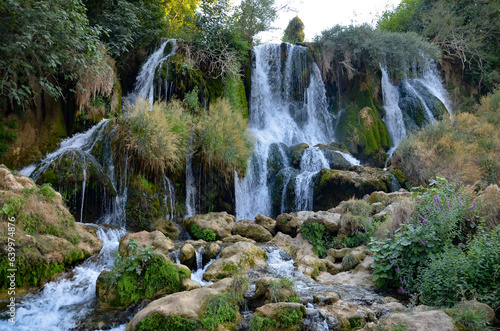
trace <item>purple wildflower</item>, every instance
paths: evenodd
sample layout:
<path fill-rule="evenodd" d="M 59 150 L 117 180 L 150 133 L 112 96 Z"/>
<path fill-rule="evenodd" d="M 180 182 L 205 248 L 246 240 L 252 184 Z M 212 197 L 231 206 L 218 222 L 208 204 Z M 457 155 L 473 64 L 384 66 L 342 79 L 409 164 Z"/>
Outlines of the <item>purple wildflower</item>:
<path fill-rule="evenodd" d="M 474 202 L 474 205 L 470 208 L 467 210 L 471 210 L 475 208 L 476 208 L 477 204 L 478 203 Z"/>
<path fill-rule="evenodd" d="M 421 240 L 420 239 L 420 243 L 425 246 L 425 243 Z"/>
<path fill-rule="evenodd" d="M 400 287 L 401 290 L 404 294 L 404 288 L 402 287 Z"/>
<path fill-rule="evenodd" d="M 427 224 L 426 223 L 426 219 L 424 217 L 422 224 L 423 225 Z"/>
<path fill-rule="evenodd" d="M 418 216 L 422 219 L 424 219 L 421 214 L 418 214 Z"/>
<path fill-rule="evenodd" d="M 362 229 L 364 229 L 364 232 L 368 231 L 366 230 L 366 226 Z"/>
<path fill-rule="evenodd" d="M 403 283 L 403 281 L 401 277 L 400 279 L 400 283 Z"/>
<path fill-rule="evenodd" d="M 404 278 L 403 283 L 406 284 L 407 284 L 407 282 Z"/>
<path fill-rule="evenodd" d="M 428 211 L 426 212 L 430 212 L 428 207 L 426 206 L 425 209 Z"/>
<path fill-rule="evenodd" d="M 450 208 L 449 201 L 447 201 L 447 207 L 449 211 Z"/>
<path fill-rule="evenodd" d="M 397 266 L 396 272 L 399 272 L 400 270 L 399 266 L 398 268 Z"/>
<path fill-rule="evenodd" d="M 356 233 L 360 232 L 358 231 L 360 230 L 356 229 Z"/>

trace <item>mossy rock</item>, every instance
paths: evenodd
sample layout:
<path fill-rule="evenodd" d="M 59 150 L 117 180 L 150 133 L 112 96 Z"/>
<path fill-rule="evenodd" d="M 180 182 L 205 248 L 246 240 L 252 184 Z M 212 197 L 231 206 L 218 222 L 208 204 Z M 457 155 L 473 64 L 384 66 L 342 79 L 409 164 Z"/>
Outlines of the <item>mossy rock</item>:
<path fill-rule="evenodd" d="M 338 205 L 342 201 L 348 200 L 353 197 L 360 199 L 366 194 L 369 194 L 375 191 L 380 191 L 389 192 L 391 185 L 391 179 L 389 175 L 381 169 L 357 166 L 352 166 L 349 171 L 324 169 L 320 171 L 314 180 L 313 206 L 315 210 L 327 210 Z"/>
<path fill-rule="evenodd" d="M 295 145 L 290 147 L 290 151 L 292 156 L 292 164 L 294 168 L 300 169 L 300 161 L 304 152 L 308 147 L 309 149 L 309 145 L 305 143 L 300 143 L 302 144 Z"/>
<path fill-rule="evenodd" d="M 280 303 L 270 303 L 256 309 L 251 321 L 252 330 L 280 331 L 284 330 L 291 331 L 296 331 L 301 330 L 302 322 L 306 314 L 305 308 L 302 304 L 298 303 L 278 302 Z"/>
<path fill-rule="evenodd" d="M 291 212 L 295 207 L 295 199 L 296 195 L 295 188 L 296 178 L 299 173 L 299 170 L 294 168 L 285 168 L 280 170 L 277 174 L 268 181 L 268 186 L 270 187 L 271 207 L 271 216 L 274 217 L 283 212 Z"/>

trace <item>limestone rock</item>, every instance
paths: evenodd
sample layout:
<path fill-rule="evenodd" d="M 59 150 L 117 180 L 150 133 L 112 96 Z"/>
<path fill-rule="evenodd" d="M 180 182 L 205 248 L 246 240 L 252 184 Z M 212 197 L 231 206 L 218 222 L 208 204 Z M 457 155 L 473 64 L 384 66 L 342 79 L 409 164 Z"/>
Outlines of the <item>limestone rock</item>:
<path fill-rule="evenodd" d="M 135 233 L 129 233 L 122 237 L 120 241 L 119 250 L 120 255 L 125 257 L 130 255 L 131 251 L 129 248 L 129 244 L 130 240 L 134 240 L 138 243 L 140 247 L 145 247 L 152 246 L 154 251 L 168 256 L 168 251 L 174 248 L 174 243 L 161 232 L 157 231 L 150 232 L 144 231 Z"/>
<path fill-rule="evenodd" d="M 195 248 L 190 244 L 185 244 L 181 247 L 180 251 L 180 255 L 179 259 L 181 263 L 189 267 L 193 267 L 196 262 L 196 256 Z"/>
<path fill-rule="evenodd" d="M 211 243 L 208 248 L 208 253 L 207 253 L 209 258 L 212 259 L 216 258 L 219 253 L 220 249 L 220 246 L 216 243 Z"/>
<path fill-rule="evenodd" d="M 204 229 L 208 229 L 212 231 L 217 235 L 217 239 L 223 239 L 230 236 L 235 222 L 235 217 L 226 213 L 228 212 L 213 212 L 206 214 L 193 216 L 188 218 L 184 220 L 184 224 L 187 230 L 191 233 L 191 227 L 193 224 L 197 226 L 200 231 L 203 231 Z"/>
<path fill-rule="evenodd" d="M 270 232 L 262 226 L 257 224 L 250 220 L 241 220 L 236 222 L 233 229 L 233 233 L 252 239 L 258 242 L 266 242 L 272 239 L 272 236 Z"/>
<path fill-rule="evenodd" d="M 189 278 L 186 278 L 182 280 L 181 286 L 181 290 L 184 291 L 190 291 L 192 290 L 201 288 L 201 285 L 194 281 Z"/>
<path fill-rule="evenodd" d="M 478 313 L 483 314 L 490 323 L 495 321 L 495 312 L 489 305 L 479 302 L 476 300 L 471 300 L 456 305 L 457 310 L 458 309 L 465 308 L 465 307 L 470 309 Z"/>
<path fill-rule="evenodd" d="M 340 300 L 340 298 L 338 294 L 334 292 L 324 292 L 313 297 L 314 303 L 315 303 L 319 305 L 330 305 Z"/>
<path fill-rule="evenodd" d="M 350 271 L 341 272 L 335 275 L 331 275 L 327 273 L 321 273 L 319 277 L 316 278 L 316 281 L 322 284 L 329 285 L 339 285 L 356 286 L 375 287 L 375 284 L 372 280 L 372 274 L 368 271 L 363 270 L 359 271 L 350 270 Z"/>
<path fill-rule="evenodd" d="M 256 241 L 255 240 L 243 237 L 240 235 L 232 235 L 222 239 L 222 242 L 245 242 L 256 243 Z"/>
<path fill-rule="evenodd" d="M 205 299 L 212 295 L 221 293 L 228 290 L 232 282 L 232 278 L 227 278 L 209 286 L 189 291 L 180 292 L 169 295 L 153 301 L 143 309 L 138 312 L 127 326 L 125 331 L 131 331 L 135 330 L 141 321 L 155 314 L 159 314 L 166 317 L 171 316 L 180 316 L 187 319 L 198 320 L 201 316 Z"/>
<path fill-rule="evenodd" d="M 302 211 L 297 212 L 297 216 L 298 222 L 300 227 L 303 223 L 314 222 L 322 224 L 325 226 L 325 230 L 332 233 L 336 233 L 339 229 L 340 223 L 340 219 L 341 215 L 336 213 L 332 213 L 327 211 L 320 211 L 316 212 L 308 211 Z"/>
<path fill-rule="evenodd" d="M 258 214 L 255 218 L 255 223 L 263 227 L 267 230 L 274 236 L 275 232 L 276 225 L 276 221 L 271 218 L 265 216 L 261 214 Z"/>
<path fill-rule="evenodd" d="M 297 233 L 297 229 L 299 225 L 299 222 L 297 218 L 290 214 L 285 213 L 280 215 L 279 215 L 276 220 L 276 231 L 285 234 L 295 237 Z"/>
<path fill-rule="evenodd" d="M 256 247 L 254 244 L 246 242 L 238 242 L 223 249 L 220 254 L 220 258 L 211 264 L 203 276 L 206 281 L 213 281 L 229 277 L 239 272 L 248 272 L 251 266 L 260 265 L 265 265 L 266 255 L 265 251 L 261 248 Z"/>
<path fill-rule="evenodd" d="M 392 330 L 397 324 L 405 325 L 407 330 L 422 331 L 432 331 L 436 330 L 445 331 L 452 331 L 456 330 L 454 323 L 452 318 L 442 311 L 436 310 L 406 314 L 404 313 L 392 313 L 383 317 L 380 321 L 378 326 L 384 330 Z"/>
<path fill-rule="evenodd" d="M 362 327 L 368 323 L 376 320 L 376 312 L 369 307 L 355 302 L 340 300 L 338 300 L 329 305 L 323 305 L 319 307 L 320 312 L 327 318 L 336 322 L 330 329 L 339 330 L 351 330 L 354 328 L 358 328 Z"/>

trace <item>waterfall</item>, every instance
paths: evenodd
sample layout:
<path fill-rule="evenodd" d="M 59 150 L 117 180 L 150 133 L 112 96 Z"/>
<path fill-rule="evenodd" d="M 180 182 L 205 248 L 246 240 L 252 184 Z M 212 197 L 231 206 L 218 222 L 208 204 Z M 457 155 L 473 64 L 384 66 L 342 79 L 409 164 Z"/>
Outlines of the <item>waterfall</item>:
<path fill-rule="evenodd" d="M 192 128 L 189 140 L 189 151 L 187 156 L 186 165 L 186 204 L 185 202 L 186 209 L 185 214 L 185 218 L 196 215 L 197 211 L 196 206 L 196 200 L 197 192 L 195 180 L 193 172 L 193 155 L 192 146 L 194 127 Z"/>
<path fill-rule="evenodd" d="M 381 66 L 382 76 L 383 107 L 386 113 L 385 120 L 392 142 L 392 146 L 388 153 L 389 157 L 390 157 L 401 141 L 406 135 L 406 130 L 401 109 L 399 107 L 399 93 L 397 87 L 392 84 L 386 69 Z"/>
<path fill-rule="evenodd" d="M 92 314 L 95 308 L 96 290 L 96 281 L 101 271 L 113 268 L 113 255 L 118 248 L 120 237 L 125 234 L 125 230 L 98 227 L 97 234 L 103 243 L 103 247 L 96 258 L 88 259 L 82 264 L 74 268 L 69 278 L 67 274 L 60 275 L 57 279 L 46 284 L 42 290 L 35 294 L 30 294 L 17 298 L 15 330 L 67 330 L 77 328 L 80 321 Z M 13 325 L 6 319 L 3 312 L 0 316 L 0 330 L 12 330 Z"/>
<path fill-rule="evenodd" d="M 269 177 L 269 170 L 270 153 L 274 152 L 273 144 L 289 147 L 303 142 L 311 146 L 319 144 L 329 144 L 334 141 L 334 118 L 328 110 L 326 91 L 318 66 L 312 60 L 307 47 L 284 44 L 267 44 L 254 47 L 255 64 L 252 71 L 252 92 L 249 104 L 249 129 L 256 140 L 254 151 L 249 163 L 246 176 L 242 179 L 235 178 L 236 212 L 237 219 L 253 218 L 256 214 L 272 215 L 272 210 Z M 313 170 L 305 165 L 298 170 L 299 174 L 295 182 L 297 199 L 293 208 L 312 208 L 312 191 L 310 187 L 314 176 L 326 163 L 319 160 L 326 158 L 318 148 L 307 156 L 314 158 L 310 162 L 320 165 Z M 292 178 L 289 156 L 284 156 L 282 163 L 286 184 L 282 190 L 285 190 Z M 284 211 L 285 192 L 281 191 L 279 195 L 281 200 L 281 206 L 278 211 Z"/>
<path fill-rule="evenodd" d="M 430 65 L 421 72 L 414 70 L 418 75 L 418 77 L 404 80 L 397 85 L 393 84 L 389 77 L 387 68 L 381 65 L 382 81 L 383 107 L 386 113 L 384 120 L 388 128 L 392 141 L 392 146 L 388 153 L 390 158 L 399 144 L 406 136 L 408 132 L 415 131 L 428 124 L 433 124 L 437 121 L 437 117 L 442 117 L 446 111 L 452 118 L 452 109 L 451 102 L 441 80 L 436 64 L 429 60 Z"/>
<path fill-rule="evenodd" d="M 178 48 L 175 39 L 168 39 L 162 43 L 158 49 L 152 54 L 149 57 L 144 64 L 143 64 L 137 77 L 132 99 L 139 98 L 146 100 L 151 104 L 153 104 L 155 100 L 155 79 L 157 79 L 158 87 L 157 100 L 161 94 L 161 82 L 158 81 L 157 77 L 158 77 L 157 73 L 161 68 L 163 63 L 169 61 L 171 57 L 175 55 Z M 168 80 L 164 83 L 166 87 L 165 96 L 168 96 Z"/>
<path fill-rule="evenodd" d="M 191 273 L 191 279 L 196 282 L 203 286 L 205 286 L 213 284 L 213 282 L 208 282 L 203 279 L 203 275 L 211 264 L 215 261 L 217 260 L 217 258 L 213 259 L 211 259 L 204 267 L 203 264 L 203 257 L 202 252 L 203 254 L 204 247 L 200 247 L 195 250 L 196 264 L 196 270 Z"/>

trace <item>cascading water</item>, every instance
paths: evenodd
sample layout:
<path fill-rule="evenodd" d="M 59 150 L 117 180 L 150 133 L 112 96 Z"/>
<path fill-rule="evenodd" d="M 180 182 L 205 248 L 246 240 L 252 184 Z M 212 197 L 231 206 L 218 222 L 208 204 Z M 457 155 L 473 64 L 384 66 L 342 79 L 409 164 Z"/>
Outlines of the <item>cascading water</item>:
<path fill-rule="evenodd" d="M 399 144 L 409 132 L 417 130 L 427 124 L 433 124 L 447 112 L 451 119 L 452 113 L 451 102 L 441 80 L 435 63 L 429 60 L 430 64 L 415 78 L 407 79 L 401 82 L 396 86 L 390 80 L 387 68 L 381 66 L 382 78 L 383 107 L 385 111 L 386 115 L 384 119 L 392 139 L 392 146 L 388 153 L 390 157 Z M 414 72 L 419 72 L 414 68 Z"/>
<path fill-rule="evenodd" d="M 197 193 L 196 184 L 193 172 L 193 159 L 192 144 L 194 128 L 191 132 L 191 135 L 189 139 L 189 150 L 186 161 L 186 201 L 185 203 L 186 207 L 186 211 L 184 216 L 185 218 L 196 215 L 197 211 L 196 204 L 196 199 Z"/>
<path fill-rule="evenodd" d="M 254 48 L 255 63 L 252 73 L 252 90 L 249 113 L 249 128 L 256 140 L 253 156 L 249 162 L 247 174 L 243 180 L 235 179 L 236 195 L 236 219 L 252 218 L 259 213 L 270 216 L 272 212 L 270 186 L 270 181 L 276 174 L 269 175 L 270 154 L 277 151 L 273 146 L 279 146 L 277 153 L 282 154 L 280 168 L 284 174 L 283 191 L 279 192 L 281 203 L 280 212 L 285 209 L 285 190 L 291 180 L 295 180 L 295 195 L 297 199 L 294 205 L 288 207 L 296 209 L 312 209 L 311 180 L 322 166 L 329 168 L 328 163 L 321 160 L 325 158 L 320 149 L 307 152 L 309 159 L 296 171 L 291 167 L 288 155 L 284 155 L 283 148 L 303 143 L 313 146 L 317 144 L 329 144 L 334 141 L 334 119 L 328 110 L 326 91 L 318 67 L 312 60 L 307 48 L 284 43 L 280 45 L 272 44 L 261 45 Z"/>
<path fill-rule="evenodd" d="M 203 265 L 203 247 L 199 247 L 195 252 L 196 262 L 196 270 L 191 273 L 191 279 L 199 284 L 203 286 L 205 286 L 213 284 L 213 282 L 209 282 L 203 279 L 203 274 L 207 271 L 208 267 L 218 258 L 212 259 L 204 266 Z"/>
<path fill-rule="evenodd" d="M 141 68 L 137 78 L 134 90 L 132 94 L 133 99 L 140 98 L 146 100 L 151 104 L 153 104 L 155 100 L 155 88 L 158 88 L 157 99 L 161 96 L 161 82 L 155 82 L 158 78 L 157 71 L 161 68 L 163 63 L 169 61 L 171 57 L 175 55 L 178 47 L 175 39 L 168 39 L 162 43 L 160 47 L 152 54 L 148 58 Z M 169 84 L 167 80 L 165 83 L 166 92 L 165 90 L 165 96 L 168 96 L 168 90 Z"/>
<path fill-rule="evenodd" d="M 17 304 L 15 330 L 25 331 L 34 330 L 69 330 L 77 327 L 81 321 L 90 315 L 95 308 L 96 288 L 96 281 L 101 271 L 113 268 L 113 254 L 117 250 L 120 238 L 125 234 L 125 230 L 99 227 L 96 233 L 103 243 L 103 247 L 97 257 L 86 261 L 81 265 L 74 268 L 70 278 L 67 273 L 59 276 L 57 280 L 47 283 L 41 292 L 17 298 Z M 0 314 L 0 330 L 12 330 L 13 325 Z"/>

